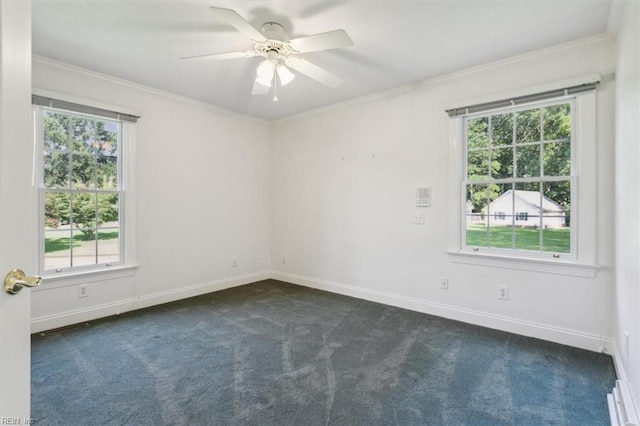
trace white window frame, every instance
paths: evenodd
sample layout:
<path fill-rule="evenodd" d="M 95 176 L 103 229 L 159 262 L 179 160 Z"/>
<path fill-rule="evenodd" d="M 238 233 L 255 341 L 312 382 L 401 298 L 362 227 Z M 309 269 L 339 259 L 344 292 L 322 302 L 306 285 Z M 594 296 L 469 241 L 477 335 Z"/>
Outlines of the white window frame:
<path fill-rule="evenodd" d="M 43 116 L 43 107 L 34 105 L 34 181 L 38 188 L 38 215 L 37 219 L 38 227 L 38 265 L 45 282 L 55 284 L 56 281 L 63 280 L 67 282 L 70 278 L 77 277 L 81 278 L 90 275 L 118 275 L 128 274 L 138 267 L 136 255 L 135 232 L 136 205 L 135 200 L 135 176 L 134 172 L 136 137 L 136 124 L 128 121 L 121 121 L 118 149 L 119 175 L 120 183 L 119 232 L 120 258 L 118 262 L 64 268 L 60 271 L 52 270 L 44 271 L 44 204 L 44 182 L 43 178 L 44 164 L 43 145 L 44 141 Z M 40 89 L 34 89 L 33 93 L 39 95 L 86 106 L 124 113 L 139 116 L 137 112 L 126 108 Z M 114 121 L 112 118 L 88 115 L 70 110 L 59 109 L 60 112 Z M 51 110 L 56 108 L 44 108 Z"/>
<path fill-rule="evenodd" d="M 544 101 L 542 104 L 564 100 L 572 100 L 572 171 L 571 254 L 534 253 L 520 250 L 464 247 L 466 226 L 466 193 L 461 190 L 466 170 L 466 160 L 464 116 L 457 116 L 450 119 L 450 208 L 451 214 L 448 253 L 452 262 L 514 269 L 518 269 L 586 277 L 594 277 L 599 267 L 596 262 L 596 91 L 591 91 Z M 535 107 L 536 103 L 530 103 L 528 107 Z"/>

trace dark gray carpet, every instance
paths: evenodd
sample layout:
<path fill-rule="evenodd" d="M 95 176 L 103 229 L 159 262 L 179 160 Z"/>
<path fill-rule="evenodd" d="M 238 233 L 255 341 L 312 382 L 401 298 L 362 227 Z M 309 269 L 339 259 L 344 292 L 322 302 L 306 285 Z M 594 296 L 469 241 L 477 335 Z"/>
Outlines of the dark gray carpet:
<path fill-rule="evenodd" d="M 44 337 L 32 336 L 32 417 L 41 425 L 413 425 L 607 425 L 606 393 L 614 387 L 615 373 L 609 356 L 315 290 L 270 280 L 92 322 L 90 327 Z"/>

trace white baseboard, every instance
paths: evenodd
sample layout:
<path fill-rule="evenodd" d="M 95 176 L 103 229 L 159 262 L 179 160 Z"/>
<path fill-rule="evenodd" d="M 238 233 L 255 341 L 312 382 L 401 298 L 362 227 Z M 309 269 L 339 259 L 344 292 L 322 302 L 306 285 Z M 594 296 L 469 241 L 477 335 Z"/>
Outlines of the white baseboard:
<path fill-rule="evenodd" d="M 638 395 L 634 395 L 633 389 L 629 385 L 628 377 L 622 360 L 621 353 L 617 344 L 613 344 L 613 358 L 616 375 L 618 379 L 612 393 L 608 395 L 608 401 L 612 425 L 624 424 L 633 426 L 638 424 L 640 418 L 637 403 L 640 402 Z M 623 407 L 620 407 L 620 402 L 622 402 Z M 622 424 L 621 420 L 627 422 Z"/>
<path fill-rule="evenodd" d="M 226 289 L 251 283 L 271 278 L 270 270 L 261 272 L 233 277 L 171 290 L 94 306 L 84 309 L 69 311 L 53 315 L 33 318 L 31 322 L 31 332 L 36 333 L 48 330 L 119 314 L 134 310 L 170 302 Z"/>
<path fill-rule="evenodd" d="M 593 351 L 602 351 L 613 354 L 612 342 L 599 336 L 576 331 L 458 307 L 423 300 L 410 297 L 282 272 L 265 270 L 260 272 L 195 285 L 94 306 L 90 307 L 31 319 L 31 331 L 34 333 L 109 316 L 143 308 L 222 290 L 271 278 L 295 284 L 384 304 L 500 330 L 568 345 Z"/>
<path fill-rule="evenodd" d="M 402 308 L 490 328 L 554 342 L 597 352 L 612 353 L 612 344 L 610 339 L 605 339 L 600 336 L 563 328 L 546 325 L 469 309 L 432 302 L 410 297 L 323 280 L 277 271 L 272 271 L 271 278 L 295 284 Z"/>

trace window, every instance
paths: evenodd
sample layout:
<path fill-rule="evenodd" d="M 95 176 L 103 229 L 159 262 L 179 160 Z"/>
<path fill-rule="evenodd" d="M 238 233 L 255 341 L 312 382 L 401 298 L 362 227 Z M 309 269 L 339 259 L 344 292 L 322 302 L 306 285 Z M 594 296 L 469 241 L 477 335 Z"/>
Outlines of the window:
<path fill-rule="evenodd" d="M 598 107 L 595 100 L 600 96 L 607 100 L 608 90 L 597 91 L 600 75 L 592 74 L 537 86 L 531 89 L 496 95 L 488 102 L 454 106 L 446 110 L 450 118 L 450 210 L 455 220 L 449 221 L 449 257 L 452 262 L 484 266 L 563 274 L 573 276 L 594 277 L 600 267 L 596 263 L 597 243 L 598 184 L 597 140 L 605 134 L 597 131 L 596 124 L 606 116 L 606 102 Z"/>
<path fill-rule="evenodd" d="M 97 102 L 77 103 L 77 98 L 37 89 L 33 97 L 38 166 L 37 177 L 39 192 L 39 232 L 40 246 L 39 261 L 41 273 L 53 280 L 56 276 L 63 278 L 70 274 L 135 268 L 135 243 L 133 239 L 135 220 L 135 199 L 133 195 L 133 173 L 135 126 L 139 114 L 117 111 L 122 109 Z"/>
<path fill-rule="evenodd" d="M 97 265 L 110 266 L 121 262 L 123 251 L 121 221 L 121 211 L 123 197 L 121 165 L 122 125 L 120 121 L 55 109 L 39 107 L 37 115 L 41 128 L 39 140 L 42 151 L 42 161 L 40 187 L 40 210 L 43 223 L 41 267 L 43 272 L 61 271 L 70 269 L 93 267 Z"/>
<path fill-rule="evenodd" d="M 468 115 L 463 118 L 464 132 L 465 169 L 462 189 L 473 208 L 467 215 L 486 217 L 484 221 L 465 220 L 464 245 L 468 247 L 491 249 L 570 254 L 572 250 L 571 206 L 574 176 L 572 172 L 573 133 L 572 100 L 563 99 L 555 102 L 509 108 L 496 111 Z"/>

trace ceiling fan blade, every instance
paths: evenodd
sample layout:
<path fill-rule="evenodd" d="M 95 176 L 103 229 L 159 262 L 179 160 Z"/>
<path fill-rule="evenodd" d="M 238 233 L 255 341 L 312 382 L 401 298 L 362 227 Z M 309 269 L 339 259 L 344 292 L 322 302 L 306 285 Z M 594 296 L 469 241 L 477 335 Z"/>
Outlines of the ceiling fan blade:
<path fill-rule="evenodd" d="M 265 41 L 266 37 L 243 18 L 234 11 L 230 9 L 219 8 L 215 7 L 210 7 L 211 10 L 218 16 L 232 26 L 241 33 L 253 40 L 258 41 Z"/>
<path fill-rule="evenodd" d="M 295 39 L 289 41 L 292 48 L 298 52 L 302 53 L 326 50 L 352 46 L 353 42 L 347 33 L 343 30 L 336 30 L 328 32 Z"/>
<path fill-rule="evenodd" d="M 271 89 L 270 87 L 265 86 L 261 84 L 256 81 L 254 81 L 254 87 L 253 85 L 252 95 L 265 95 L 269 93 Z"/>
<path fill-rule="evenodd" d="M 287 66 L 327 86 L 334 88 L 338 86 L 344 80 L 339 77 L 305 60 L 298 57 L 289 57 L 285 62 Z"/>
<path fill-rule="evenodd" d="M 244 50 L 246 51 L 230 52 L 226 53 L 210 54 L 183 57 L 180 59 L 200 59 L 223 60 L 241 58 L 247 58 L 251 57 L 256 56 L 256 52 L 252 50 Z"/>

